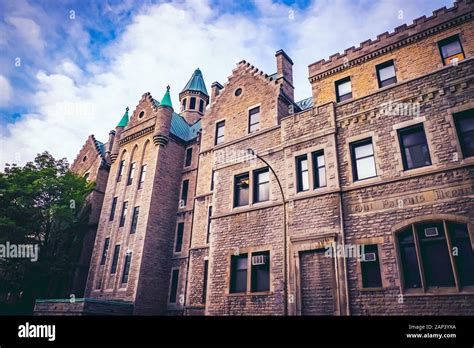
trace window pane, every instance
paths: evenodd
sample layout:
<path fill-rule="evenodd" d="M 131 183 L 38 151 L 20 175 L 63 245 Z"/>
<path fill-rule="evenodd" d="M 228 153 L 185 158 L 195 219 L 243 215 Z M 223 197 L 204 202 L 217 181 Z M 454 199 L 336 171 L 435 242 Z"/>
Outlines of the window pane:
<path fill-rule="evenodd" d="M 120 250 L 120 245 L 116 245 L 114 251 L 111 268 L 111 274 L 117 273 L 116 272 L 117 266 Z"/>
<path fill-rule="evenodd" d="M 131 251 L 130 253 L 126 253 L 125 257 L 123 274 L 122 277 L 122 283 L 126 283 L 128 282 L 130 267 L 132 255 Z"/>
<path fill-rule="evenodd" d="M 377 287 L 381 287 L 382 285 L 380 269 L 380 265 L 378 253 L 377 245 L 364 245 L 364 256 L 368 254 L 375 254 L 375 259 L 370 259 L 367 257 L 361 261 L 362 281 L 362 286 L 365 288 Z"/>
<path fill-rule="evenodd" d="M 405 129 L 399 130 L 401 145 L 403 147 L 402 152 L 404 164 L 404 169 L 411 169 L 431 165 L 431 161 L 428 147 L 423 127 L 424 126 L 420 125 L 416 126 Z"/>
<path fill-rule="evenodd" d="M 182 246 L 184 229 L 184 223 L 179 223 L 178 225 L 176 239 L 175 252 L 179 252 L 182 250 Z"/>
<path fill-rule="evenodd" d="M 254 186 L 255 184 L 254 195 L 254 202 L 261 202 L 269 200 L 269 171 L 270 170 L 267 169 L 256 172 Z"/>
<path fill-rule="evenodd" d="M 421 280 L 419 271 L 418 260 L 412 232 L 411 227 L 405 231 L 400 233 L 399 238 L 400 256 L 402 264 L 402 269 L 404 278 L 404 282 L 405 288 L 421 288 Z"/>
<path fill-rule="evenodd" d="M 466 225 L 456 224 L 451 224 L 449 227 L 452 246 L 453 248 L 453 253 L 461 286 L 474 285 L 474 254 Z M 457 256 L 454 252 L 456 250 Z"/>
<path fill-rule="evenodd" d="M 474 110 L 472 109 L 454 115 L 454 118 L 456 125 L 458 136 L 462 151 L 464 157 L 474 156 Z"/>
<path fill-rule="evenodd" d="M 305 155 L 296 159 L 297 173 L 297 188 L 298 192 L 309 190 L 309 178 L 308 165 L 307 156 Z"/>
<path fill-rule="evenodd" d="M 108 252 L 109 245 L 110 239 L 108 238 L 106 238 L 104 244 L 102 256 L 101 261 L 101 263 L 99 264 L 103 265 L 105 264 Z"/>
<path fill-rule="evenodd" d="M 443 53 L 443 58 L 447 58 L 462 52 L 461 46 L 459 40 L 456 39 L 456 40 L 442 45 L 441 47 L 442 55 Z"/>
<path fill-rule="evenodd" d="M 230 292 L 232 293 L 245 292 L 247 288 L 246 286 L 247 282 L 247 254 L 240 255 L 231 257 L 231 273 Z"/>
<path fill-rule="evenodd" d="M 470 110 L 470 115 L 466 113 L 465 115 L 468 116 L 468 115 L 471 117 L 466 117 L 460 120 L 459 122 L 459 126 L 462 132 L 474 131 L 474 110 Z"/>
<path fill-rule="evenodd" d="M 318 171 L 319 187 L 323 187 L 326 186 L 326 174 L 325 167 L 321 167 L 323 168 L 319 168 Z"/>
<path fill-rule="evenodd" d="M 426 166 L 431 164 L 428 148 L 426 144 L 421 144 L 423 145 L 418 145 L 410 147 L 405 148 L 405 153 L 407 165 L 407 169 L 416 168 Z"/>
<path fill-rule="evenodd" d="M 420 242 L 420 249 L 427 286 L 446 287 L 451 287 L 455 285 L 449 253 L 442 223 L 438 223 L 434 224 L 426 224 L 417 226 L 417 231 Z M 424 228 L 435 227 L 438 229 L 438 236 L 426 236 Z"/>
<path fill-rule="evenodd" d="M 372 143 L 367 143 L 369 144 L 359 145 L 355 146 L 354 148 L 355 154 L 355 158 L 357 159 L 368 156 L 373 155 L 373 148 Z"/>
<path fill-rule="evenodd" d="M 389 65 L 380 69 L 379 70 L 379 75 L 380 81 L 383 81 L 393 77 L 395 77 L 395 69 L 393 64 L 391 65 Z"/>
<path fill-rule="evenodd" d="M 325 162 L 324 155 L 318 155 L 317 158 L 317 166 L 320 167 L 325 165 Z"/>
<path fill-rule="evenodd" d="M 415 146 L 416 145 L 424 144 L 426 143 L 425 139 L 424 132 L 421 128 L 417 130 L 412 132 L 407 132 L 403 133 L 402 138 L 403 136 L 403 143 L 405 147 Z"/>
<path fill-rule="evenodd" d="M 346 94 L 351 93 L 351 84 L 350 80 L 339 84 L 338 85 L 338 92 L 339 96 L 342 96 Z"/>
<path fill-rule="evenodd" d="M 172 273 L 171 285 L 169 302 L 172 303 L 176 303 L 177 293 L 178 288 L 179 270 L 173 270 Z"/>
<path fill-rule="evenodd" d="M 361 159 L 360 159 L 356 161 L 357 175 L 357 179 L 363 179 L 372 177 L 376 176 L 376 171 L 374 158 L 373 156 L 365 158 Z"/>
<path fill-rule="evenodd" d="M 263 264 L 254 265 L 252 262 L 251 281 L 251 292 L 257 292 L 268 291 L 270 287 L 270 283 L 269 262 L 270 264 L 269 252 L 259 252 L 252 254 L 252 260 L 253 261 L 255 256 L 264 256 L 258 261 L 264 261 Z"/>
<path fill-rule="evenodd" d="M 196 98 L 195 97 L 191 97 L 190 100 L 190 109 L 193 110 L 195 109 L 196 102 Z"/>
<path fill-rule="evenodd" d="M 243 175 L 237 176 L 235 178 L 234 194 L 235 194 L 234 206 L 241 206 L 248 205 L 249 201 L 249 177 L 248 173 Z"/>

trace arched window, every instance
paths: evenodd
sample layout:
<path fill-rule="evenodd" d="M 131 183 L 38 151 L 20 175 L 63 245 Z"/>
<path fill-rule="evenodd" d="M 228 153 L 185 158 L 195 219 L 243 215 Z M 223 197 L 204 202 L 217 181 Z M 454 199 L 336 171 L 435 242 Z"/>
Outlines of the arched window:
<path fill-rule="evenodd" d="M 474 285 L 474 253 L 467 226 L 468 225 L 442 220 L 417 223 L 408 226 L 397 233 L 397 239 L 401 264 L 400 268 L 405 289 L 423 289 L 423 291 L 434 288 L 456 288 L 460 290 L 464 287 Z"/>

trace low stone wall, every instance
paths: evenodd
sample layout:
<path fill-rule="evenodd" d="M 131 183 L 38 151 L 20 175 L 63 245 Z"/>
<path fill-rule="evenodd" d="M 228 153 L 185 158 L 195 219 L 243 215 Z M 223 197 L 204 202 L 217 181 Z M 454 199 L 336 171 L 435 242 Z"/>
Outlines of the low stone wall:
<path fill-rule="evenodd" d="M 86 298 L 79 298 L 72 302 L 68 299 L 37 300 L 35 304 L 34 315 L 43 316 L 43 315 L 58 316 L 78 316 L 101 315 L 133 315 L 133 305 L 131 302 L 119 301 L 108 301 Z"/>

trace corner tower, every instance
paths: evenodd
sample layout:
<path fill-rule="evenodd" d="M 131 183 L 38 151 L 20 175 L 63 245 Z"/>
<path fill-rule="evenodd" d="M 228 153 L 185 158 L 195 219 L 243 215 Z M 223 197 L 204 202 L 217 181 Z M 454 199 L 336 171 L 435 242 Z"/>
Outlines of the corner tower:
<path fill-rule="evenodd" d="M 209 97 L 202 74 L 199 68 L 194 71 L 194 72 L 187 84 L 179 95 L 181 107 L 181 114 L 190 125 L 195 123 L 204 115 L 206 107 L 209 102 Z"/>

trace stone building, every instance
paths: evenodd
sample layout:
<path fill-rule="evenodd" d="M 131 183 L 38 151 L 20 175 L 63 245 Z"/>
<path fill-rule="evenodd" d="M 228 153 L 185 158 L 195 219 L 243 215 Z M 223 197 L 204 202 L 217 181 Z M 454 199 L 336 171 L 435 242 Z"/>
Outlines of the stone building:
<path fill-rule="evenodd" d="M 276 52 L 276 73 L 267 75 L 246 61 L 239 62 L 224 85 L 214 81 L 209 97 L 201 72 L 197 69 L 180 95 L 181 113 L 174 113 L 168 90 L 160 104 L 149 93 L 144 94 L 129 120 L 121 121 L 112 140 L 110 171 L 89 271 L 84 305 L 71 306 L 60 301 L 37 303 L 37 313 L 92 312 L 153 314 L 214 315 L 375 315 L 474 314 L 474 48 L 473 1 L 461 0 L 448 9 L 444 8 L 397 29 L 308 66 L 312 97 L 295 102 L 291 58 L 282 50 Z M 95 311 L 85 311 L 87 302 L 103 306 Z"/>

